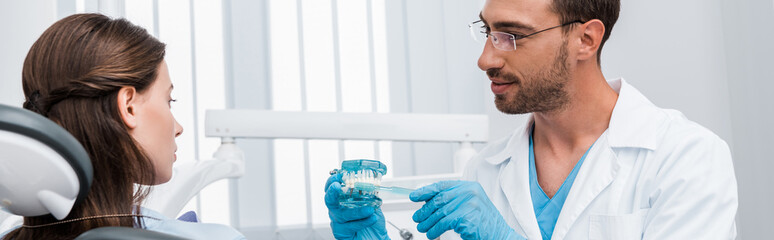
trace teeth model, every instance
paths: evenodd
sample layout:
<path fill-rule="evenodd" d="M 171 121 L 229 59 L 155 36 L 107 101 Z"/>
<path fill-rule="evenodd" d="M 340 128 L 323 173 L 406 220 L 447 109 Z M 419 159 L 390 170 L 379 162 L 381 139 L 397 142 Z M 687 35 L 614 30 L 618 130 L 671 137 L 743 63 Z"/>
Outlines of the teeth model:
<path fill-rule="evenodd" d="M 370 170 L 360 170 L 355 172 L 347 172 L 342 175 L 342 180 L 344 181 L 344 185 L 341 189 L 348 193 L 351 189 L 356 189 L 356 183 L 364 183 L 366 185 L 376 186 L 377 187 L 381 185 L 381 174 L 376 174 Z M 373 192 L 369 191 L 367 192 L 363 192 L 360 194 L 376 194 Z M 358 190 L 365 190 L 361 188 L 358 188 Z M 362 185 L 364 184 L 357 184 Z"/>

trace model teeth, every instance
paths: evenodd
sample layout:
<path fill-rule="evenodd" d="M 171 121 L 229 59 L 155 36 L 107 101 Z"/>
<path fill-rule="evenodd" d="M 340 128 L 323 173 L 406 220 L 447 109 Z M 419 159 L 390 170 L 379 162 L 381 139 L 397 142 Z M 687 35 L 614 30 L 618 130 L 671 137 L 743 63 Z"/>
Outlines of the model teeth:
<path fill-rule="evenodd" d="M 343 173 L 342 178 L 344 185 L 342 188 L 346 193 L 350 189 L 354 189 L 357 182 L 367 183 L 371 184 L 375 186 L 380 186 L 381 182 L 381 174 L 375 173 L 370 170 L 360 170 L 356 172 L 347 172 Z M 373 192 L 369 192 L 366 194 L 373 194 Z"/>

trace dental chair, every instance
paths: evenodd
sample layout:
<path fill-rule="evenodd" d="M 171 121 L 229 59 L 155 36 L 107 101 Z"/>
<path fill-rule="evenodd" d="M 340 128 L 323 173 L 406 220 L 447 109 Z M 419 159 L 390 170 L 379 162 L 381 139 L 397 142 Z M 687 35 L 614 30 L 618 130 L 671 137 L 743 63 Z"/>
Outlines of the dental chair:
<path fill-rule="evenodd" d="M 77 140 L 60 126 L 38 114 L 19 108 L 0 104 L 0 165 L 0 207 L 6 212 L 20 216 L 37 216 L 49 214 L 60 220 L 65 218 L 74 206 L 80 203 L 87 195 L 92 181 L 93 171 L 89 156 Z M 77 239 L 184 239 L 175 236 L 142 229 L 125 227 L 103 227 L 88 231 L 80 235 Z M 20 217 L 16 217 L 16 226 L 21 224 Z M 0 229 L 0 234 L 6 230 Z"/>

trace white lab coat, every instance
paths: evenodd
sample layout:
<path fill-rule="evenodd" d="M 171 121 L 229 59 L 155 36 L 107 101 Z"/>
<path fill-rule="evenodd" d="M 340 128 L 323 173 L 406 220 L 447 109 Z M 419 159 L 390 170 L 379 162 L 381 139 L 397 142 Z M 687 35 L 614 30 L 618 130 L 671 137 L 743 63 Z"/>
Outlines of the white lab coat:
<path fill-rule="evenodd" d="M 591 148 L 573 184 L 556 224 L 552 239 L 732 239 L 736 237 L 735 215 L 738 203 L 737 188 L 730 151 L 726 143 L 710 131 L 684 117 L 679 111 L 657 108 L 631 85 L 620 79 L 608 82 L 619 94 L 608 128 Z M 518 233 L 530 239 L 542 239 L 533 208 L 529 187 L 528 138 L 533 120 L 530 116 L 530 121 L 518 129 L 509 137 L 492 143 L 468 163 L 463 179 L 480 182 L 489 197 L 511 227 Z"/>

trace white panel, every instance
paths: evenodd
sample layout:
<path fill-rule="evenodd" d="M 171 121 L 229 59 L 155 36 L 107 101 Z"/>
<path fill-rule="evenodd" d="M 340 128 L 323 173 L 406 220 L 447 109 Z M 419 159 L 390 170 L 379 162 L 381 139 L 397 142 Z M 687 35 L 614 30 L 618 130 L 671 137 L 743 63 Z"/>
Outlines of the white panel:
<path fill-rule="evenodd" d="M 76 0 L 76 12 L 79 13 L 84 13 L 86 10 L 86 4 L 85 0 Z"/>
<path fill-rule="evenodd" d="M 446 62 L 445 35 L 443 5 L 441 0 L 426 0 L 424 1 L 406 1 L 406 16 L 407 26 L 406 33 L 408 37 L 408 59 L 410 66 L 410 84 L 411 112 L 418 113 L 449 113 L 448 76 Z M 460 31 L 467 32 L 466 25 L 460 26 Z M 466 98 L 463 96 L 454 96 L 458 98 Z"/>
<path fill-rule="evenodd" d="M 774 74 L 771 70 L 774 62 L 771 58 L 774 54 L 774 27 L 774 5 L 769 1 L 742 1 L 720 0 L 723 17 L 723 29 L 727 59 L 729 92 L 730 97 L 733 138 L 732 150 L 740 197 L 737 223 L 740 239 L 766 239 L 774 235 L 771 216 L 774 211 L 770 199 L 774 198 L 774 188 L 764 186 L 774 182 L 774 174 L 770 174 L 774 166 L 771 155 L 771 138 L 774 134 L 774 106 L 774 96 L 771 91 L 774 87 Z"/>
<path fill-rule="evenodd" d="M 225 108 L 225 86 L 223 64 L 222 4 L 218 1 L 196 0 L 193 3 L 193 21 L 195 41 L 195 78 L 197 117 L 198 149 L 200 158 L 209 158 L 217 149 L 220 144 L 220 138 L 206 138 L 201 130 L 204 126 L 205 109 Z M 227 181 L 223 180 L 212 184 L 200 192 L 201 210 L 202 220 L 206 222 L 226 224 L 230 224 L 228 189 Z"/>
<path fill-rule="evenodd" d="M 270 13 L 270 37 L 271 45 L 272 99 L 273 109 L 278 110 L 300 110 L 302 109 L 299 67 L 298 31 L 297 30 L 298 22 L 296 1 L 280 0 L 271 0 L 269 5 Z"/>
<path fill-rule="evenodd" d="M 331 2 L 328 0 L 324 1 L 318 0 L 304 0 L 302 3 L 302 10 L 304 38 L 304 50 L 306 94 L 306 111 L 326 111 L 331 112 L 336 111 L 337 106 L 336 99 L 336 89 L 334 65 L 333 39 L 331 17 Z"/>
<path fill-rule="evenodd" d="M 125 2 L 125 17 L 133 23 L 146 29 L 150 34 L 154 34 L 154 15 L 153 17 L 154 9 L 153 0 L 131 0 Z"/>
<path fill-rule="evenodd" d="M 407 39 L 408 38 L 406 30 L 408 24 L 406 21 L 404 1 L 384 1 L 385 13 L 385 31 L 386 37 L 387 59 L 390 95 L 390 112 L 410 112 L 411 95 L 409 95 L 410 87 L 410 79 L 409 70 L 410 63 L 408 58 Z"/>
<path fill-rule="evenodd" d="M 374 140 L 427 141 L 465 141 L 478 142 L 487 141 L 488 124 L 486 116 L 482 115 L 424 114 L 391 114 L 369 113 L 335 113 L 313 112 L 287 112 L 256 110 L 207 110 L 208 120 L 205 132 L 207 136 L 216 137 L 230 136 L 235 137 L 282 138 Z"/>
<path fill-rule="evenodd" d="M 267 0 L 256 1 L 250 0 L 225 0 L 231 5 L 230 14 L 225 17 L 230 17 L 229 21 L 231 29 L 227 32 L 232 35 L 228 37 L 231 41 L 229 56 L 233 57 L 229 65 L 232 71 L 232 80 L 234 96 L 232 96 L 236 108 L 246 108 L 267 109 L 271 107 L 271 92 L 270 79 L 272 72 L 269 62 L 271 58 L 269 43 L 269 22 Z"/>
<path fill-rule="evenodd" d="M 84 2 L 83 7 L 83 12 L 89 13 L 94 12 L 98 12 L 99 10 L 99 0 L 83 0 Z"/>
<path fill-rule="evenodd" d="M 379 155 L 377 159 L 384 163 L 387 167 L 387 172 L 384 177 L 390 177 L 394 176 L 393 155 L 393 143 L 390 141 L 378 141 L 378 143 Z"/>
<path fill-rule="evenodd" d="M 197 106 L 199 129 L 204 128 L 204 119 L 205 109 L 217 109 L 225 107 L 225 87 L 223 63 L 222 15 L 221 5 L 218 1 L 200 0 L 194 1 L 194 19 L 196 66 L 195 64 Z M 199 140 L 199 152 L 201 158 L 207 158 L 211 156 L 220 144 L 220 139 L 214 138 L 205 138 L 203 131 L 200 131 Z"/>
<path fill-rule="evenodd" d="M 2 32 L 4 37 L 0 40 L 0 68 L 0 103 L 21 107 L 24 100 L 22 88 L 21 74 L 24 60 L 31 46 L 43 32 L 46 29 L 57 20 L 57 12 L 55 0 L 34 0 L 32 1 L 3 1 L 0 5 L 0 21 L 4 22 L 0 26 L 0 32 Z"/>
<path fill-rule="evenodd" d="M 332 140 L 308 140 L 308 147 L 309 159 L 311 172 L 308 183 L 311 187 L 312 211 L 312 219 L 314 224 L 329 223 L 327 208 L 324 203 L 324 185 L 330 175 L 328 171 L 339 168 L 341 159 L 338 153 L 338 141 Z"/>
<path fill-rule="evenodd" d="M 448 73 L 446 80 L 448 84 L 449 103 L 449 113 L 468 114 L 476 114 L 486 112 L 483 106 L 492 104 L 492 99 L 485 101 L 483 97 L 484 91 L 490 89 L 490 82 L 484 71 L 480 70 L 477 65 L 477 58 L 483 47 L 472 39 L 467 28 L 467 24 L 478 19 L 479 4 L 475 1 L 462 1 L 458 2 L 442 1 L 443 10 L 444 36 L 445 43 L 444 47 L 446 68 Z"/>
<path fill-rule="evenodd" d="M 209 185 L 200 191 L 200 210 L 199 215 L 201 222 L 216 223 L 227 225 L 231 224 L 230 219 L 229 190 L 228 179 L 223 179 Z"/>
<path fill-rule="evenodd" d="M 230 72 L 228 84 L 233 94 L 227 95 L 233 102 L 233 108 L 271 109 L 271 91 L 270 82 L 271 70 L 269 62 L 270 56 L 268 41 L 269 37 L 268 22 L 269 17 L 267 4 L 266 0 L 224 0 L 223 4 L 230 7 L 225 10 L 226 23 L 225 36 L 228 42 L 226 55 L 229 59 L 227 67 Z M 246 162 L 246 174 L 238 180 L 238 201 L 239 229 L 243 230 L 247 228 L 276 226 L 275 217 L 276 213 L 274 188 L 274 169 L 272 140 L 248 139 L 238 139 L 237 144 L 245 152 Z"/>
<path fill-rule="evenodd" d="M 611 37 L 604 47 L 602 57 L 602 69 L 607 79 L 624 78 L 637 88 L 655 104 L 660 107 L 677 109 L 693 120 L 712 130 L 724 139 L 731 139 L 731 126 L 727 73 L 724 48 L 723 31 L 718 27 L 722 25 L 721 9 L 717 1 L 691 0 L 674 3 L 668 0 L 642 1 L 625 1 L 622 4 L 620 16 L 611 33 Z M 677 23 L 661 18 L 656 22 L 652 17 L 655 11 L 664 16 L 682 19 Z M 668 38 L 654 37 L 654 33 L 660 36 L 671 36 Z M 671 8 L 663 9 L 664 4 L 670 4 Z M 669 24 L 673 27 L 663 28 L 664 24 Z"/>
<path fill-rule="evenodd" d="M 378 160 L 374 150 L 374 146 L 373 141 L 353 140 L 345 140 L 344 143 L 345 149 L 344 154 L 344 158 L 341 160 L 366 159 L 373 159 Z"/>
<path fill-rule="evenodd" d="M 306 211 L 306 203 L 304 167 L 304 152 L 298 150 L 303 148 L 303 140 L 291 140 L 279 139 L 274 141 L 275 164 L 275 173 L 276 191 L 274 196 L 277 206 L 277 226 L 290 225 L 305 224 L 307 220 Z"/>
<path fill-rule="evenodd" d="M 277 110 L 303 110 L 302 89 L 301 83 L 299 51 L 298 10 L 297 1 L 277 0 L 271 0 L 269 4 L 270 22 L 271 63 L 272 109 Z M 307 222 L 306 194 L 304 170 L 304 150 L 302 141 L 288 140 L 276 140 L 274 146 L 275 188 L 277 208 L 277 217 L 276 222 L 277 226 L 303 224 Z M 289 200 L 287 196 L 293 196 Z"/>
<path fill-rule="evenodd" d="M 97 0 L 98 4 L 98 12 L 111 17 L 116 18 L 125 17 L 125 0 Z"/>
<path fill-rule="evenodd" d="M 372 111 L 371 84 L 370 77 L 370 61 L 368 53 L 368 29 L 366 11 L 366 1 L 360 0 L 339 0 L 337 4 L 338 10 L 339 47 L 340 51 L 341 87 L 342 111 L 349 112 L 368 112 Z"/>
<path fill-rule="evenodd" d="M 386 43 L 387 53 L 387 64 L 389 87 L 390 112 L 399 113 L 411 112 L 410 80 L 411 80 L 409 73 L 410 60 L 408 59 L 407 38 L 406 28 L 408 27 L 405 17 L 405 1 L 389 0 L 391 1 L 384 1 Z M 413 143 L 397 142 L 393 144 L 393 157 L 395 160 L 393 164 L 393 173 L 397 176 L 409 176 L 414 174 L 413 161 Z"/>
<path fill-rule="evenodd" d="M 57 19 L 60 19 L 70 15 L 78 12 L 78 4 L 76 0 L 56 0 L 57 15 Z"/>
<path fill-rule="evenodd" d="M 374 87 L 376 91 L 376 112 L 385 113 L 390 112 L 390 97 L 389 78 L 387 52 L 387 46 L 385 0 L 372 0 L 372 11 L 371 9 L 372 26 L 373 56 L 374 73 L 376 85 Z"/>
<path fill-rule="evenodd" d="M 410 87 L 408 93 L 410 97 L 410 111 L 414 113 L 450 113 L 449 93 L 451 84 L 447 65 L 446 38 L 443 0 L 426 0 L 424 1 L 405 1 L 407 45 L 409 67 Z M 412 146 L 413 155 L 410 159 L 413 166 L 413 175 L 448 173 L 453 172 L 452 155 L 452 145 L 441 143 L 417 143 Z M 467 99 L 467 94 L 460 94 L 453 97 Z M 465 24 L 460 29 L 465 29 Z"/>

